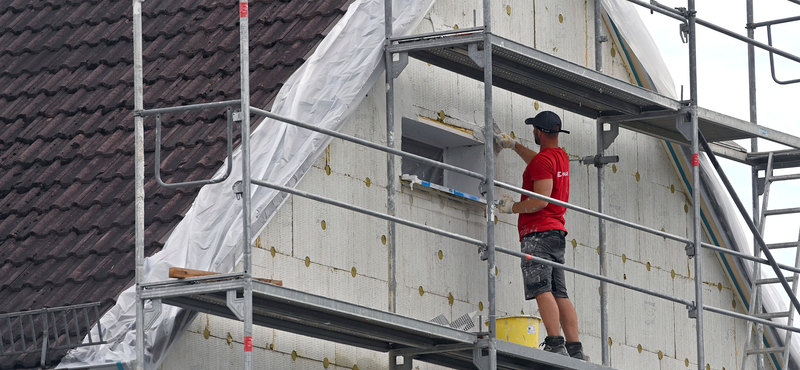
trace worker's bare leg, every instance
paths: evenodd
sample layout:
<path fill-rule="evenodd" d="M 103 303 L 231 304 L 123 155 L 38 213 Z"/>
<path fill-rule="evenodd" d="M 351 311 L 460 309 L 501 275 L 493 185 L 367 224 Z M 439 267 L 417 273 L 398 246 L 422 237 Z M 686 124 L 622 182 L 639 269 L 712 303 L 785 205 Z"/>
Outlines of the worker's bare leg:
<path fill-rule="evenodd" d="M 536 298 L 542 320 L 545 326 L 548 336 L 561 336 L 561 327 L 560 322 L 561 322 L 559 310 L 559 306 L 556 299 L 551 292 L 547 292 L 538 295 Z M 576 326 L 576 333 L 577 331 L 577 324 Z M 576 323 L 577 319 L 575 319 Z"/>
<path fill-rule="evenodd" d="M 576 311 L 569 298 L 554 298 L 559 314 L 559 319 L 562 330 L 563 329 L 565 338 L 567 342 L 579 342 L 578 323 Z M 561 335 L 559 334 L 550 334 L 550 330 L 548 328 L 548 335 Z M 543 321 L 544 319 L 544 314 L 542 313 Z M 541 303 L 540 305 L 540 313 L 541 311 Z"/>

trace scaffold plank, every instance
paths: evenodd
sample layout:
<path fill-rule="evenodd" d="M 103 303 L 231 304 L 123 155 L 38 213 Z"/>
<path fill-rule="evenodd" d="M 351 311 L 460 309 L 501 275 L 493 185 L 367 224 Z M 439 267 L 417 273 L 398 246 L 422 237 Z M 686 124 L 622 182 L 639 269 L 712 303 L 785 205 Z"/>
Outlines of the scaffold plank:
<path fill-rule="evenodd" d="M 415 355 L 414 360 L 436 364 L 456 369 L 474 369 L 472 348 L 485 333 L 468 332 L 379 310 L 254 280 L 253 285 L 253 324 L 382 352 L 407 348 L 430 349 L 451 347 L 457 349 L 450 351 L 432 351 Z M 188 286 L 181 284 L 151 286 L 142 293 L 143 298 L 152 297 L 163 297 L 163 303 L 232 319 L 236 319 L 233 313 L 226 307 L 226 291 L 232 289 L 241 290 L 244 281 L 235 277 L 224 281 L 200 281 L 191 285 L 191 294 L 174 294 L 178 292 L 186 292 Z M 497 340 L 498 369 L 529 369 L 612 370 L 607 367 L 588 362 L 582 361 L 509 342 Z"/>
<path fill-rule="evenodd" d="M 621 127 L 645 134 L 685 145 L 689 142 L 676 128 L 676 119 L 679 114 L 683 114 L 681 102 L 524 45 L 489 33 L 492 44 L 493 84 L 498 87 L 591 118 L 598 118 L 619 123 Z M 470 43 L 475 50 L 482 49 L 481 31 L 470 30 L 462 34 L 447 33 L 437 37 L 428 34 L 424 39 L 403 38 L 389 47 L 391 52 L 407 52 L 411 57 L 477 80 L 483 81 L 483 69 L 470 57 Z M 800 138 L 703 108 L 698 108 L 698 126 L 709 142 L 717 142 L 751 138 L 761 138 L 791 147 L 800 149 Z M 742 153 L 735 153 L 728 148 L 722 154 L 729 158 L 742 160 Z"/>

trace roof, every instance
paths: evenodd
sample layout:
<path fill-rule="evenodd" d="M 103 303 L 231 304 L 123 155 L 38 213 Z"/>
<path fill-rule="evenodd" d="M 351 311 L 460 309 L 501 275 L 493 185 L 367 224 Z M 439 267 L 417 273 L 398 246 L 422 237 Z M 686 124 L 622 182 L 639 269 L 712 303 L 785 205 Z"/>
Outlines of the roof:
<path fill-rule="evenodd" d="M 0 314 L 101 301 L 103 310 L 112 307 L 118 294 L 134 280 L 134 208 L 132 0 L 43 0 L 0 0 L 0 143 Z M 239 99 L 238 3 L 229 1 L 176 0 L 143 2 L 145 108 L 150 108 Z M 267 0 L 250 2 L 251 103 L 255 106 L 268 106 L 285 80 L 298 68 L 331 27 L 345 13 L 347 1 Z M 162 175 L 168 183 L 210 178 L 226 157 L 225 111 L 208 111 L 201 115 L 194 113 L 165 116 L 162 143 Z M 154 118 L 145 120 L 146 179 L 145 190 L 146 254 L 156 253 L 190 206 L 199 188 L 164 189 L 154 182 Z M 39 353 L 0 357 L 0 369 L 39 367 Z M 56 365 L 65 351 L 50 354 L 47 363 Z M 11 338 L 2 332 L 3 346 L 8 353 Z M 21 347 L 19 335 L 12 339 Z"/>

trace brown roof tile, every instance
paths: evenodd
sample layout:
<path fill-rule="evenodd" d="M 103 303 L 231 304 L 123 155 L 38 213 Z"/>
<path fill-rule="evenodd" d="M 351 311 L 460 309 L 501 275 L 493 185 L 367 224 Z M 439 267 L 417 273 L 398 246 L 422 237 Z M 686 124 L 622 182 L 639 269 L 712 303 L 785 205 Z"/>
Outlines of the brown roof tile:
<path fill-rule="evenodd" d="M 0 0 L 0 131 L 0 314 L 90 302 L 102 302 L 104 311 L 113 305 L 115 297 L 134 280 L 133 130 L 133 97 L 131 5 L 130 0 Z M 236 2 L 178 0 L 143 3 L 145 106 L 151 108 L 239 98 L 238 17 Z M 289 0 L 250 1 L 251 71 L 252 104 L 266 107 L 289 76 L 295 71 L 323 37 L 323 32 L 342 16 L 347 0 L 325 1 Z M 222 164 L 226 154 L 225 111 L 164 115 L 163 122 L 161 172 L 166 183 L 210 178 Z M 156 252 L 193 201 L 198 188 L 165 189 L 154 181 L 155 119 L 145 121 L 146 199 L 146 255 Z M 0 355 L 0 369 L 39 367 L 39 354 L 8 356 Z M 57 363 L 65 351 L 58 351 L 47 358 L 50 365 Z M 233 134 L 234 145 L 239 141 L 238 131 Z M 10 339 L 3 339 L 6 350 Z"/>

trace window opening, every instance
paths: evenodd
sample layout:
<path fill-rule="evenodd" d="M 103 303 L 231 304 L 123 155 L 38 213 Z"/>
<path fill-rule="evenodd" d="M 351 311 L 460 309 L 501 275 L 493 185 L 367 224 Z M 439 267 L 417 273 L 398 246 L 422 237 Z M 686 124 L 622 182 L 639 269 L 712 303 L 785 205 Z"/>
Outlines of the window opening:
<path fill-rule="evenodd" d="M 435 121 L 423 121 L 407 118 L 403 118 L 401 149 L 406 152 L 414 154 L 476 172 L 484 172 L 485 164 L 483 139 L 474 134 L 475 130 L 443 124 Z M 456 196 L 480 202 L 486 202 L 481 196 L 480 180 L 406 158 L 402 158 L 402 180 L 416 184 L 446 192 Z M 482 135 L 480 130 L 475 126 L 479 135 Z"/>

